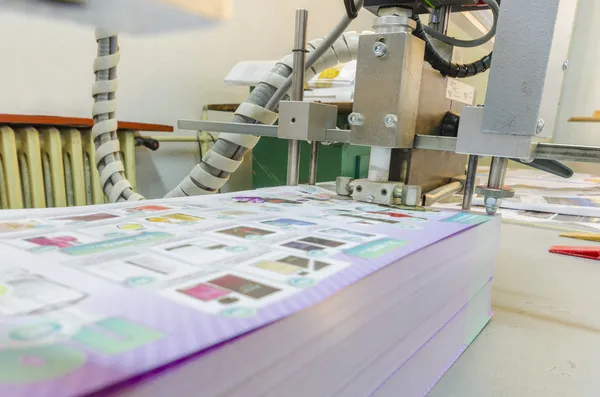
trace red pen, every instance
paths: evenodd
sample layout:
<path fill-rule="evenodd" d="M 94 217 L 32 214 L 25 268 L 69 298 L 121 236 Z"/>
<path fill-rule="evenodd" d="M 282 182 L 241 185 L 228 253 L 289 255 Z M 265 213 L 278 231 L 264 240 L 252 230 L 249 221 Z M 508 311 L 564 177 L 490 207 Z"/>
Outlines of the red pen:
<path fill-rule="evenodd" d="M 596 260 L 600 260 L 600 246 L 580 246 L 582 247 L 574 246 L 554 246 L 549 249 L 549 252 L 563 255 L 579 257 Z"/>

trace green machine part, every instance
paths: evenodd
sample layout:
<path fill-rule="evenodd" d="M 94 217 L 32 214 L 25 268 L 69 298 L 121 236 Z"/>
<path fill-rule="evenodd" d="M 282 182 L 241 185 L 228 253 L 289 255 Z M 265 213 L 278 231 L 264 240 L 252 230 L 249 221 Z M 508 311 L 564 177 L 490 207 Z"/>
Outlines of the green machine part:
<path fill-rule="evenodd" d="M 365 146 L 359 146 L 335 144 L 333 145 L 319 145 L 319 151 L 317 177 L 317 182 L 335 181 L 336 177 L 341 176 L 353 177 L 357 179 L 367 177 L 370 154 L 370 148 Z M 286 185 L 288 141 L 283 139 L 262 137 L 253 151 L 253 189 L 268 187 Z M 310 155 L 310 145 L 306 142 L 301 142 L 301 154 L 299 184 L 308 184 Z"/>

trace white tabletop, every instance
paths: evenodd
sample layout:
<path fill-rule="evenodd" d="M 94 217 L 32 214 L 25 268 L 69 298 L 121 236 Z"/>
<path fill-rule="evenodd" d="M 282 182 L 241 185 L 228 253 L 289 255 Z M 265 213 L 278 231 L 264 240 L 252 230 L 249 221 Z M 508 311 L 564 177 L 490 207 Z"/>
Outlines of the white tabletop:
<path fill-rule="evenodd" d="M 557 255 L 548 253 L 548 248 L 553 245 L 596 245 L 600 244 L 562 238 L 556 232 L 512 225 L 503 225 L 502 248 L 496 263 L 493 296 L 494 317 L 480 335 L 430 393 L 430 397 L 509 397 L 600 396 L 600 262 Z"/>

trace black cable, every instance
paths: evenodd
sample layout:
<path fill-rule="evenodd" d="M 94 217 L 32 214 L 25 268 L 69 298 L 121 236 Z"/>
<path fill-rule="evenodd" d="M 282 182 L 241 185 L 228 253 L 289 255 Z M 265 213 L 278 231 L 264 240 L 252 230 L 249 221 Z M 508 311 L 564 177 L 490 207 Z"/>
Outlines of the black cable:
<path fill-rule="evenodd" d="M 432 67 L 443 75 L 455 78 L 460 78 L 471 77 L 484 72 L 490 68 L 492 59 L 493 52 L 470 64 L 457 64 L 450 61 L 439 53 L 424 30 L 423 26 L 417 14 L 414 18 L 416 20 L 417 26 L 413 33 L 416 36 L 425 42 L 425 60 L 430 63 Z"/>
<path fill-rule="evenodd" d="M 463 40 L 448 36 L 428 26 L 422 26 L 427 35 L 453 46 L 469 48 L 480 46 L 491 40 L 495 36 L 500 9 L 496 0 L 483 0 L 491 9 L 493 16 L 493 23 L 491 28 L 485 35 L 473 40 Z"/>
<path fill-rule="evenodd" d="M 358 14 L 358 10 L 354 1 L 355 0 L 344 0 L 344 4 L 348 17 L 348 18 L 352 20 L 357 18 Z"/>

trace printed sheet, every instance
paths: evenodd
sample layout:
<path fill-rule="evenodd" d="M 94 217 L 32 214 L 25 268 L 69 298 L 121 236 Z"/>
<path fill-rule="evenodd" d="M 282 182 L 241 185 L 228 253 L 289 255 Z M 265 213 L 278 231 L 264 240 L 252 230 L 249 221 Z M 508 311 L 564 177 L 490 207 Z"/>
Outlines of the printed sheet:
<path fill-rule="evenodd" d="M 267 189 L 243 193 L 65 209 L 0 212 L 0 396 L 48 397 L 79 396 L 103 389 L 201 351 L 315 304 L 375 271 L 433 243 L 489 220 L 486 216 L 454 212 L 412 212 L 336 199 L 320 188 L 298 187 Z"/>

